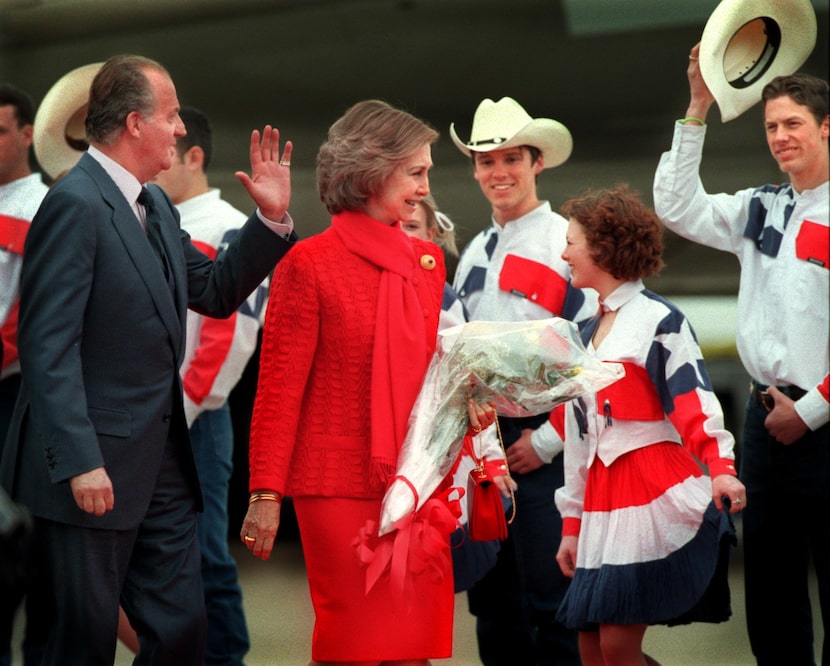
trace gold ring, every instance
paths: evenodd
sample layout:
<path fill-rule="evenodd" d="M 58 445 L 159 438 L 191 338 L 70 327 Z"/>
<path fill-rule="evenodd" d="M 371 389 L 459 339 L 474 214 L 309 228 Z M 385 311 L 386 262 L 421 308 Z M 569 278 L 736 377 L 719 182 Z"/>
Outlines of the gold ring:
<path fill-rule="evenodd" d="M 482 428 L 480 425 L 478 426 L 472 426 L 472 428 L 473 432 L 477 433 L 481 432 Z"/>
<path fill-rule="evenodd" d="M 291 166 L 291 162 L 290 161 L 286 161 L 280 160 L 279 163 L 280 166 L 290 167 Z"/>
<path fill-rule="evenodd" d="M 254 537 L 246 536 L 242 538 L 244 539 L 244 541 L 248 543 L 252 543 L 256 541 L 256 540 Z"/>

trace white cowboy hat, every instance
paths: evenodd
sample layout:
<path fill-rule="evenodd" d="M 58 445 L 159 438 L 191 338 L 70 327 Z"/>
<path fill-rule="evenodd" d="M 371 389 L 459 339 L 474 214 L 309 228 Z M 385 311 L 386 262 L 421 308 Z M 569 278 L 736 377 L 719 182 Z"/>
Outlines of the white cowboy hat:
<path fill-rule="evenodd" d="M 33 134 L 33 145 L 36 157 L 41 167 L 51 178 L 56 179 L 74 166 L 88 146 L 85 137 L 85 124 L 91 83 L 103 64 L 99 62 L 77 68 L 69 72 L 59 79 L 45 95 L 35 116 Z"/>
<path fill-rule="evenodd" d="M 707 22 L 702 35 L 699 58 L 700 72 L 721 110 L 722 123 L 734 119 L 760 101 L 763 87 L 777 76 L 794 74 L 807 59 L 815 45 L 817 32 L 815 12 L 809 0 L 723 0 L 714 10 Z"/>
<path fill-rule="evenodd" d="M 479 105 L 475 113 L 469 142 L 464 142 L 459 139 L 452 122 L 450 128 L 451 138 L 460 151 L 469 157 L 472 152 L 486 152 L 518 146 L 529 145 L 539 149 L 543 156 L 544 168 L 556 167 L 564 163 L 572 153 L 573 143 L 570 131 L 562 124 L 557 121 L 546 118 L 533 119 L 515 100 L 509 97 L 504 97 L 497 102 L 485 98 Z"/>

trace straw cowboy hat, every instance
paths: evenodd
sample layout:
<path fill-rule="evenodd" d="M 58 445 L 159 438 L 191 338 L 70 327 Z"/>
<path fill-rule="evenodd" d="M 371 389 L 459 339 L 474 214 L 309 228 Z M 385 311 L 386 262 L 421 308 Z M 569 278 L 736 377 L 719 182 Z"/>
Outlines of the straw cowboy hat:
<path fill-rule="evenodd" d="M 33 142 L 34 151 L 40 166 L 51 178 L 56 179 L 74 166 L 88 146 L 85 137 L 85 125 L 91 82 L 103 64 L 99 62 L 83 66 L 73 70 L 61 77 L 46 94 L 38 108 L 34 121 Z"/>
<path fill-rule="evenodd" d="M 794 74 L 806 60 L 814 48 L 817 32 L 815 12 L 809 0 L 723 0 L 715 9 L 706 23 L 701 40 L 699 65 L 702 76 L 719 106 L 723 123 L 734 119 L 760 101 L 763 87 L 777 76 Z"/>
<path fill-rule="evenodd" d="M 542 152 L 544 168 L 556 167 L 564 163 L 572 153 L 573 141 L 570 131 L 562 124 L 557 121 L 546 118 L 533 119 L 515 100 L 509 97 L 504 97 L 497 102 L 485 98 L 479 105 L 475 113 L 469 142 L 463 142 L 458 136 L 452 123 L 450 127 L 451 138 L 460 151 L 469 157 L 472 152 L 485 152 L 525 145 L 533 146 Z"/>

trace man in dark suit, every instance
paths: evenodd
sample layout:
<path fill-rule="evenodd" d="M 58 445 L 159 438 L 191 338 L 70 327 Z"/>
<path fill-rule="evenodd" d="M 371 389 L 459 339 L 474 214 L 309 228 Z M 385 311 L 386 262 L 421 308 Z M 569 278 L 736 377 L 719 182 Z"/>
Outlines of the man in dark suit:
<path fill-rule="evenodd" d="M 36 554 L 54 592 L 55 620 L 46 651 L 46 664 L 113 664 L 120 602 L 142 642 L 136 663 L 202 665 L 205 632 L 205 615 L 195 517 L 203 504 L 184 415 L 179 367 L 184 353 L 186 308 L 219 318 L 230 315 L 290 248 L 293 223 L 287 213 L 290 196 L 290 141 L 279 158 L 279 133 L 270 127 L 251 135 L 251 175 L 236 174 L 259 207 L 215 263 L 193 247 L 169 198 L 156 185 L 142 186 L 170 164 L 177 137 L 185 135 L 174 84 L 166 70 L 153 60 L 129 55 L 109 59 L 92 82 L 86 126 L 90 147 L 77 164 L 51 188 L 31 225 L 24 252 L 19 333 L 22 384 L 0 468 L 0 482 L 15 499 L 28 507 L 36 520 Z"/>

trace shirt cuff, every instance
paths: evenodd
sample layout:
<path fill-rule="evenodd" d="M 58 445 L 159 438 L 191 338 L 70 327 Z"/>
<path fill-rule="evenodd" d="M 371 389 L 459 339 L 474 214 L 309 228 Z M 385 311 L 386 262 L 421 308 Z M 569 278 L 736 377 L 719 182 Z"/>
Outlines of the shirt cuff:
<path fill-rule="evenodd" d="M 563 517 L 563 523 L 562 536 L 579 536 L 581 528 L 581 519 L 572 517 Z"/>
<path fill-rule="evenodd" d="M 546 421 L 531 434 L 531 444 L 538 457 L 545 463 L 549 463 L 564 450 L 564 443 L 553 426 L 550 421 Z"/>
<path fill-rule="evenodd" d="M 727 474 L 733 476 L 737 476 L 737 472 L 735 466 L 735 460 L 728 458 L 719 458 L 712 461 L 707 465 L 709 476 L 713 479 L 717 476 L 724 474 Z"/>
<path fill-rule="evenodd" d="M 260 220 L 271 230 L 286 241 L 293 231 L 294 224 L 293 220 L 287 211 L 280 222 L 276 222 L 265 217 L 258 207 L 256 213 Z"/>
<path fill-rule="evenodd" d="M 823 397 L 818 387 L 814 387 L 801 398 L 794 402 L 794 407 L 799 416 L 804 422 L 810 430 L 814 431 L 821 427 L 830 421 L 830 404 Z"/>

